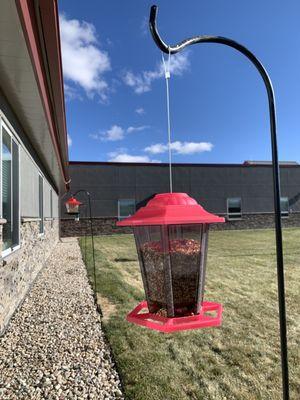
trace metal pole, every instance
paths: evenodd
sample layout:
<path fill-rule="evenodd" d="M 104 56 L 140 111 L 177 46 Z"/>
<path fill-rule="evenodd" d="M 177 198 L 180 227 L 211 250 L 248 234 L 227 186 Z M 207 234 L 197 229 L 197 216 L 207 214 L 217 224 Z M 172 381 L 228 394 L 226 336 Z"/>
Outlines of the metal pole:
<path fill-rule="evenodd" d="M 87 238 L 86 223 L 87 213 L 85 210 L 85 214 L 84 229 L 84 261 L 87 266 Z M 87 210 L 87 208 L 84 209 Z"/>
<path fill-rule="evenodd" d="M 161 38 L 157 30 L 156 24 L 157 6 L 153 5 L 150 12 L 149 26 L 154 41 L 161 51 L 167 54 L 174 54 L 180 51 L 190 45 L 201 43 L 215 43 L 225 45 L 235 49 L 246 56 L 256 68 L 260 74 L 264 82 L 267 92 L 269 107 L 270 129 L 272 153 L 273 181 L 274 201 L 275 221 L 276 243 L 277 267 L 278 300 L 281 353 L 282 379 L 283 400 L 289 400 L 289 384 L 288 363 L 287 340 L 286 317 L 285 294 L 284 267 L 282 237 L 281 215 L 280 196 L 280 177 L 278 157 L 278 152 L 276 128 L 276 113 L 274 92 L 271 81 L 267 72 L 261 62 L 257 59 L 255 55 L 242 45 L 228 38 L 216 36 L 198 36 L 185 40 L 174 46 L 168 46 Z"/>
<path fill-rule="evenodd" d="M 92 243 L 92 254 L 93 262 L 94 282 L 94 287 L 95 295 L 96 297 L 97 287 L 96 273 L 95 260 L 94 241 L 93 223 L 92 220 L 92 212 L 91 203 L 90 194 L 87 190 L 81 189 L 72 194 L 75 198 L 77 194 L 81 192 L 85 193 L 88 197 L 89 211 L 90 227 Z"/>
<path fill-rule="evenodd" d="M 94 285 L 95 297 L 97 294 L 97 283 L 96 276 L 95 259 L 94 244 L 94 240 L 93 225 L 92 218 L 91 203 L 90 196 L 89 192 L 87 192 L 89 201 L 89 210 L 90 222 L 90 226 L 92 242 L 92 252 L 93 260 L 94 278 Z"/>
<path fill-rule="evenodd" d="M 85 254 L 84 259 L 86 265 L 87 263 L 87 240 L 86 227 L 85 230 Z"/>

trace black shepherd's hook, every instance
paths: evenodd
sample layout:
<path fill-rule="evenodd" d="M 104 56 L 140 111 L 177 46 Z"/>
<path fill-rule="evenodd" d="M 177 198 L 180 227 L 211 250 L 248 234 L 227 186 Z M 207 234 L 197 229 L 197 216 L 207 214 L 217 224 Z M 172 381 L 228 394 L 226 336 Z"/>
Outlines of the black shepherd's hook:
<path fill-rule="evenodd" d="M 88 198 L 89 220 L 90 218 L 90 228 L 92 244 L 92 255 L 93 263 L 94 283 L 95 298 L 97 303 L 97 277 L 96 272 L 95 257 L 94 236 L 93 222 L 92 217 L 91 196 L 89 192 L 84 189 L 80 189 L 71 195 L 75 197 L 80 193 L 84 193 Z M 85 232 L 85 263 L 86 261 L 86 230 Z"/>
<path fill-rule="evenodd" d="M 277 272 L 279 312 L 280 332 L 281 354 L 282 376 L 283 398 L 285 400 L 289 399 L 288 356 L 287 351 L 286 309 L 285 304 L 284 263 L 283 258 L 282 233 L 281 218 L 280 195 L 280 180 L 278 156 L 276 128 L 276 117 L 274 93 L 271 81 L 264 67 L 252 52 L 242 45 L 228 38 L 216 36 L 198 36 L 187 39 L 173 46 L 168 46 L 161 38 L 157 30 L 156 24 L 157 6 L 153 5 L 150 12 L 149 26 L 154 41 L 161 51 L 168 54 L 174 54 L 182 50 L 187 46 L 200 43 L 216 43 L 225 45 L 233 48 L 246 56 L 254 65 L 260 74 L 264 82 L 268 96 L 272 153 L 273 181 L 276 237 Z"/>

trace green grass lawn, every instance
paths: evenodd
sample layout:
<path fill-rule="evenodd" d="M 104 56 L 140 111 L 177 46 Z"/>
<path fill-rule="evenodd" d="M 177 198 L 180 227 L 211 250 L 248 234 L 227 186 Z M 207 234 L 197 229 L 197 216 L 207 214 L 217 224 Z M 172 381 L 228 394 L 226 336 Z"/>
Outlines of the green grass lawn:
<path fill-rule="evenodd" d="M 224 310 L 222 327 L 182 332 L 171 334 L 164 334 L 128 323 L 125 319 L 126 314 L 144 298 L 142 285 L 134 242 L 133 235 L 102 236 L 95 239 L 97 271 L 97 288 L 98 298 L 103 314 L 103 324 L 108 339 L 111 345 L 124 386 L 126 399 L 145 400 L 170 400 L 201 399 L 228 400 L 237 399 L 258 400 L 262 399 L 271 400 L 281 399 L 281 375 L 278 330 L 278 314 L 274 232 L 270 230 L 251 230 L 247 231 L 218 231 L 210 233 L 205 300 L 223 302 Z M 284 233 L 285 264 L 291 399 L 300 399 L 300 244 L 300 229 L 286 229 Z M 90 239 L 88 239 L 87 266 L 90 278 L 93 280 L 90 245 Z M 84 239 L 81 239 L 81 246 L 84 251 Z"/>

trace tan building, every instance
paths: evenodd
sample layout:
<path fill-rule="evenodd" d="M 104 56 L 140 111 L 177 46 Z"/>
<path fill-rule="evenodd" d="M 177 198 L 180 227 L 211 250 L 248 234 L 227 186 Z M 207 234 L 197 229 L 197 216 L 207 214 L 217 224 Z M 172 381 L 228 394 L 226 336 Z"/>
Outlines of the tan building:
<path fill-rule="evenodd" d="M 0 16 L 0 154 L 1 237 L 0 296 L 0 333 L 3 333 L 11 317 L 24 298 L 59 238 L 59 209 L 58 194 L 64 192 L 69 179 L 67 169 L 68 156 L 59 32 L 57 2 L 52 0 L 2 0 Z"/>

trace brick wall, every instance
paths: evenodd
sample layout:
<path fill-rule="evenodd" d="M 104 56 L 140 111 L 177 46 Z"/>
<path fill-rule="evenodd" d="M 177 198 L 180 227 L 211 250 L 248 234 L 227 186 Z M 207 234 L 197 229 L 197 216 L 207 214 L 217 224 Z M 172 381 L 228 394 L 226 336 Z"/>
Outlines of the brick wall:
<path fill-rule="evenodd" d="M 265 214 L 247 214 L 242 216 L 242 219 L 234 221 L 228 221 L 224 224 L 216 224 L 211 226 L 211 229 L 213 230 L 228 229 L 226 230 L 235 229 L 239 230 L 248 229 L 261 229 L 274 228 L 275 224 L 274 223 L 274 213 L 267 213 Z M 292 213 L 286 218 L 282 218 L 282 227 L 300 227 L 300 213 Z"/>
<path fill-rule="evenodd" d="M 90 220 L 86 218 L 80 218 L 79 222 L 72 219 L 64 219 L 64 218 L 60 220 L 60 233 L 61 237 L 79 236 L 90 235 L 91 230 L 90 225 Z M 112 218 L 93 218 L 93 230 L 95 235 L 99 235 L 125 233 L 131 233 L 133 229 L 126 227 L 117 227 L 116 223 L 119 219 L 111 217 Z"/>

